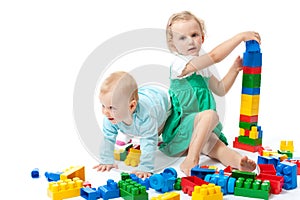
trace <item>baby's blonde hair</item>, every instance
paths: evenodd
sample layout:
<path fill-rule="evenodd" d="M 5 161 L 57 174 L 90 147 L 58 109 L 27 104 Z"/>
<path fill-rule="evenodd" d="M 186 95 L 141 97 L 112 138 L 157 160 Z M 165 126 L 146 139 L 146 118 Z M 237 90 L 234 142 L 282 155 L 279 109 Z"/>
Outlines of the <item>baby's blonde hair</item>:
<path fill-rule="evenodd" d="M 129 73 L 122 71 L 118 71 L 111 74 L 110 75 L 110 76 L 105 79 L 101 86 L 100 91 L 100 95 L 103 95 L 107 93 L 108 92 L 114 91 L 117 92 L 123 92 L 128 93 L 129 97 L 129 101 L 136 100 L 137 102 L 139 98 L 138 95 L 138 87 L 136 81 Z M 126 98 L 127 97 L 123 98 L 126 99 Z"/>
<path fill-rule="evenodd" d="M 203 20 L 196 17 L 195 15 L 188 11 L 181 11 L 183 12 L 176 13 L 171 16 L 168 21 L 166 29 L 166 35 L 168 47 L 171 52 L 175 52 L 177 51 L 173 44 L 172 39 L 173 39 L 172 26 L 175 22 L 180 21 L 192 20 L 193 19 L 198 23 L 201 30 L 201 33 L 204 38 L 205 34 L 205 27 L 204 22 Z"/>

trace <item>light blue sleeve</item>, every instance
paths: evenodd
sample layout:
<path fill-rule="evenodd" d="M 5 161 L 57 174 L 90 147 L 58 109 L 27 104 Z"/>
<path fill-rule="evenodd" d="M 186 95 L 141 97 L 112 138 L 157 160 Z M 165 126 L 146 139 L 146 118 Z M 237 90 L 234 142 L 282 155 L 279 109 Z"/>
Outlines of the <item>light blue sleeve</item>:
<path fill-rule="evenodd" d="M 107 118 L 104 118 L 103 123 L 103 133 L 104 137 L 101 145 L 100 146 L 100 164 L 114 164 L 114 148 L 118 132 L 118 128 L 117 126 L 110 123 Z"/>
<path fill-rule="evenodd" d="M 150 115 L 148 119 L 141 124 L 141 131 L 142 135 L 140 139 L 140 146 L 141 152 L 140 163 L 138 167 L 138 170 L 148 172 L 153 172 L 154 168 L 155 158 L 155 153 L 157 149 L 158 137 L 158 131 L 157 119 L 156 119 L 152 117 Z"/>

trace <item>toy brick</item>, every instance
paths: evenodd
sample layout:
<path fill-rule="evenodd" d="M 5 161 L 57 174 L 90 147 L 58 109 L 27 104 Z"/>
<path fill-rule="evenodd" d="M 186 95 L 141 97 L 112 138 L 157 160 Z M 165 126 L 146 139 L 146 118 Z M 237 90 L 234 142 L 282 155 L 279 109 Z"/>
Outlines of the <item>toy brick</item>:
<path fill-rule="evenodd" d="M 258 164 L 259 169 L 259 173 L 272 175 L 276 175 L 276 170 L 274 166 L 275 165 L 269 164 Z"/>
<path fill-rule="evenodd" d="M 238 142 L 240 143 L 247 144 L 253 146 L 257 146 L 262 144 L 262 140 L 261 138 L 253 139 L 250 138 L 246 136 L 238 136 Z"/>
<path fill-rule="evenodd" d="M 40 174 L 39 176 L 39 169 L 38 168 L 34 168 L 31 173 L 31 177 L 34 178 L 39 178 Z"/>
<path fill-rule="evenodd" d="M 195 167 L 191 169 L 191 176 L 196 176 L 202 179 L 204 179 L 207 174 L 213 174 L 217 171 L 215 169 L 211 169 L 202 167 L 203 166 L 196 165 Z"/>
<path fill-rule="evenodd" d="M 108 200 L 108 199 L 120 197 L 120 191 L 118 187 L 118 184 L 114 181 L 112 179 L 108 179 L 107 181 L 107 185 L 105 185 L 98 187 L 98 193 L 100 193 L 100 197 L 104 199 L 102 200 Z"/>
<path fill-rule="evenodd" d="M 78 196 L 80 196 L 80 189 L 81 189 L 83 184 L 83 180 L 80 180 L 80 179 L 76 177 L 72 179 L 74 180 L 68 179 L 60 180 L 56 182 L 50 182 L 48 185 L 48 196 L 53 200 L 61 200 L 66 198 L 70 198 Z"/>
<path fill-rule="evenodd" d="M 257 67 L 262 66 L 262 54 L 260 53 L 249 53 L 245 52 L 243 55 L 243 66 L 252 67 Z"/>
<path fill-rule="evenodd" d="M 258 115 L 259 105 L 259 100 L 260 95 L 253 95 L 241 94 L 241 99 L 240 114 L 242 115 L 253 116 Z"/>
<path fill-rule="evenodd" d="M 248 40 L 250 41 L 246 41 L 246 52 L 251 53 L 258 53 L 262 50 L 260 50 L 260 46 L 258 42 L 254 40 Z"/>
<path fill-rule="evenodd" d="M 253 122 L 249 123 L 251 122 L 246 122 L 240 121 L 239 124 L 239 128 L 246 129 L 244 130 L 249 130 L 250 131 L 252 126 L 257 126 L 257 122 Z M 248 134 L 249 136 L 249 133 Z"/>
<path fill-rule="evenodd" d="M 118 183 L 120 190 L 120 195 L 123 199 L 128 200 L 148 200 L 148 194 L 146 191 L 146 187 L 141 185 L 130 179 L 128 179 L 124 181 L 122 180 L 118 182 Z"/>
<path fill-rule="evenodd" d="M 297 168 L 296 164 L 291 163 L 289 162 L 283 161 L 278 164 L 276 168 L 277 173 L 275 174 L 278 176 L 283 176 L 284 178 L 284 183 L 283 188 L 287 190 L 289 190 L 297 188 Z"/>
<path fill-rule="evenodd" d="M 260 88 L 252 88 L 242 87 L 242 93 L 241 91 L 242 94 L 255 95 L 259 95 L 260 93 Z"/>
<path fill-rule="evenodd" d="M 255 198 L 259 198 L 267 200 L 269 199 L 270 188 L 270 183 L 269 181 L 265 181 L 249 179 L 239 178 L 236 182 L 236 186 L 235 188 L 234 195 L 238 196 L 251 197 Z"/>
<path fill-rule="evenodd" d="M 181 184 L 181 178 L 177 178 L 175 181 L 174 188 L 174 190 L 181 190 L 182 189 Z"/>
<path fill-rule="evenodd" d="M 134 167 L 138 166 L 140 162 L 141 150 L 132 148 L 130 148 L 129 152 L 124 162 L 125 164 L 126 165 Z"/>
<path fill-rule="evenodd" d="M 289 151 L 284 151 L 278 150 L 278 152 L 277 150 L 278 154 L 282 154 L 287 156 L 289 158 L 293 158 L 293 153 Z"/>
<path fill-rule="evenodd" d="M 242 87 L 249 88 L 260 88 L 261 84 L 261 74 L 243 74 L 242 81 Z"/>
<path fill-rule="evenodd" d="M 270 157 L 262 156 L 258 156 L 257 164 L 270 164 L 274 165 L 275 169 L 280 161 L 277 157 L 272 156 Z"/>
<path fill-rule="evenodd" d="M 228 176 L 224 175 L 224 171 L 220 169 L 219 174 L 210 174 L 206 175 L 204 180 L 210 183 L 212 183 L 221 187 L 221 190 L 224 195 L 229 194 L 233 194 L 234 192 L 234 188 L 236 179 Z"/>
<path fill-rule="evenodd" d="M 288 159 L 284 161 L 289 162 L 296 164 L 297 166 L 297 175 L 300 175 L 300 160 L 298 159 Z"/>
<path fill-rule="evenodd" d="M 243 66 L 243 73 L 246 74 L 261 74 L 261 68 L 262 70 L 261 66 L 255 67 L 251 67 Z"/>
<path fill-rule="evenodd" d="M 249 172 L 237 170 L 233 170 L 232 173 L 231 177 L 237 179 L 241 177 L 245 179 L 251 178 L 249 179 L 255 179 L 256 177 L 256 173 L 252 172 Z"/>
<path fill-rule="evenodd" d="M 281 141 L 280 142 L 280 150 L 283 151 L 287 151 L 294 152 L 294 148 L 293 141 L 287 141 L 283 140 Z"/>
<path fill-rule="evenodd" d="M 60 175 L 64 172 L 45 172 L 45 176 L 49 182 L 52 181 L 56 181 L 60 180 Z"/>
<path fill-rule="evenodd" d="M 247 144 L 245 144 L 238 142 L 238 137 L 235 137 L 235 140 L 233 142 L 233 147 L 236 148 L 244 150 L 251 152 L 258 152 L 258 151 L 261 146 L 261 145 L 256 146 L 252 146 Z"/>
<path fill-rule="evenodd" d="M 88 188 L 81 188 L 80 191 L 80 196 L 85 199 L 88 200 L 96 200 L 100 198 L 100 197 L 96 189 L 94 188 L 86 187 Z"/>
<path fill-rule="evenodd" d="M 258 139 L 258 134 L 259 136 L 258 130 L 256 126 L 252 126 L 250 131 L 249 134 L 249 138 L 252 139 Z M 261 138 L 259 139 L 261 140 Z M 260 142 L 261 145 L 261 141 Z"/>
<path fill-rule="evenodd" d="M 177 176 L 177 173 L 175 169 L 173 168 L 165 168 L 163 172 L 159 174 L 155 174 L 151 176 L 150 176 L 149 180 L 150 184 L 150 187 L 154 189 L 159 192 L 168 192 L 174 190 L 174 184 L 176 180 Z"/>
<path fill-rule="evenodd" d="M 269 180 L 270 182 L 271 190 L 270 190 L 272 194 L 277 194 L 281 193 L 284 182 L 284 178 L 282 176 L 278 176 L 270 174 L 266 174 L 262 173 L 260 174 L 255 178 L 263 181 L 265 180 Z"/>
<path fill-rule="evenodd" d="M 71 179 L 75 177 L 77 177 L 81 179 L 83 181 L 85 181 L 85 170 L 84 166 L 75 166 L 77 167 L 72 166 L 71 167 L 65 170 L 64 171 L 61 175 L 60 173 L 60 180 Z"/>
<path fill-rule="evenodd" d="M 221 187 L 219 186 L 213 185 L 215 184 L 211 184 L 205 185 L 205 184 L 201 186 L 195 186 L 194 190 L 192 193 L 192 200 L 221 200 L 223 199 L 223 195 L 221 191 Z"/>
<path fill-rule="evenodd" d="M 152 197 L 151 200 L 180 200 L 180 194 L 175 192 L 166 192 L 166 193 L 159 195 L 155 197 Z"/>
<path fill-rule="evenodd" d="M 138 177 L 134 174 L 130 174 L 130 179 L 140 184 L 141 184 L 141 185 L 146 187 L 146 189 L 147 191 L 150 187 L 150 182 L 149 178 L 145 178 L 143 179 Z"/>
<path fill-rule="evenodd" d="M 189 194 L 187 195 L 191 196 L 195 186 L 200 186 L 204 184 L 209 184 L 209 183 L 195 176 L 190 176 L 186 177 L 182 177 L 181 182 L 182 191 L 186 194 Z"/>

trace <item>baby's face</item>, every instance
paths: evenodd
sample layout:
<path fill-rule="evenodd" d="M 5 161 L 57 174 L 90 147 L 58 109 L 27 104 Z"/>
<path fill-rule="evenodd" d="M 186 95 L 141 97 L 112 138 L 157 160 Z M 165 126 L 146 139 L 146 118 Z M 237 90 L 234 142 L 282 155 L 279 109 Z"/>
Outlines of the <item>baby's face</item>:
<path fill-rule="evenodd" d="M 179 54 L 185 55 L 189 55 L 198 56 L 202 45 L 203 39 L 200 27 L 198 23 L 193 19 L 189 20 L 183 20 L 175 22 L 172 26 L 172 32 L 173 36 L 172 41 L 174 46 Z"/>
<path fill-rule="evenodd" d="M 126 99 L 125 95 L 121 95 L 120 93 L 112 91 L 104 94 L 100 94 L 99 98 L 102 105 L 102 111 L 103 115 L 105 115 L 112 124 L 115 124 L 121 122 L 126 122 L 131 119 L 131 114 L 129 108 L 129 99 Z"/>

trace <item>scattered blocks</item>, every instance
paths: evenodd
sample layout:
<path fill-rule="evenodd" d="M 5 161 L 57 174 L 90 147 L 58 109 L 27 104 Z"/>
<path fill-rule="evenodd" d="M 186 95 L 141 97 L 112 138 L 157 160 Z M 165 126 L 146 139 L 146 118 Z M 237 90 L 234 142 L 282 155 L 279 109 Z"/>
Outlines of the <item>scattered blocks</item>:
<path fill-rule="evenodd" d="M 166 193 L 159 195 L 156 197 L 152 197 L 151 200 L 180 200 L 180 194 L 175 192 L 166 192 Z"/>
<path fill-rule="evenodd" d="M 210 174 L 206 175 L 204 180 L 210 183 L 212 183 L 221 187 L 221 190 L 224 195 L 228 194 L 232 194 L 234 193 L 234 189 L 236 180 L 236 178 L 234 178 L 224 175 L 224 171 L 220 169 L 219 174 Z"/>
<path fill-rule="evenodd" d="M 98 193 L 96 189 L 94 188 L 86 187 L 88 188 L 81 188 L 80 192 L 80 196 L 85 199 L 88 200 L 96 200 L 100 198 Z"/>
<path fill-rule="evenodd" d="M 191 169 L 191 176 L 196 176 L 202 179 L 204 179 L 206 175 L 210 174 L 214 174 L 216 171 L 215 169 L 211 169 L 197 165 L 195 167 Z"/>
<path fill-rule="evenodd" d="M 246 179 L 241 177 L 236 181 L 236 185 L 234 193 L 234 195 L 238 196 L 251 197 L 255 198 L 259 198 L 267 200 L 269 199 L 270 186 L 270 182 L 268 181 L 255 180 L 251 179 Z"/>
<path fill-rule="evenodd" d="M 118 182 L 119 187 L 120 191 L 120 196 L 126 200 L 148 200 L 148 194 L 146 191 L 146 187 L 141 185 L 130 179 L 128 179 L 124 181 L 122 180 Z"/>
<path fill-rule="evenodd" d="M 132 148 L 130 148 L 129 152 L 125 160 L 124 161 L 125 165 L 134 167 L 138 166 L 140 162 L 141 150 Z"/>
<path fill-rule="evenodd" d="M 81 179 L 83 181 L 85 181 L 85 170 L 84 166 L 77 166 L 75 167 L 71 166 L 71 167 L 65 170 L 64 171 L 61 175 L 60 173 L 60 180 L 71 179 L 75 177 L 77 177 Z"/>
<path fill-rule="evenodd" d="M 281 140 L 280 143 L 280 150 L 283 151 L 288 151 L 292 153 L 294 152 L 294 148 L 293 141 L 289 141 Z"/>
<path fill-rule="evenodd" d="M 284 183 L 283 188 L 287 190 L 289 190 L 297 188 L 297 168 L 296 164 L 283 161 L 284 162 L 279 163 L 276 168 L 277 174 L 277 176 L 283 176 L 284 178 Z"/>
<path fill-rule="evenodd" d="M 98 187 L 98 193 L 100 194 L 99 196 L 105 200 L 109 200 L 108 199 L 120 197 L 120 191 L 118 187 L 118 184 L 114 181 L 112 179 L 108 179 L 107 181 L 107 185 L 102 186 Z"/>
<path fill-rule="evenodd" d="M 155 174 L 149 177 L 150 185 L 150 187 L 156 190 L 156 191 L 164 193 L 167 192 L 174 190 L 174 185 L 177 177 L 177 173 L 175 169 L 173 168 L 167 168 L 160 174 Z"/>
<path fill-rule="evenodd" d="M 182 190 L 184 193 L 189 195 L 190 196 L 191 196 L 195 186 L 200 186 L 204 184 L 209 184 L 209 183 L 201 179 L 196 176 L 189 176 L 187 177 L 182 177 L 181 182 Z"/>
<path fill-rule="evenodd" d="M 39 178 L 40 174 L 39 176 L 39 169 L 38 168 L 34 168 L 31 173 L 31 177 L 34 178 Z"/>

